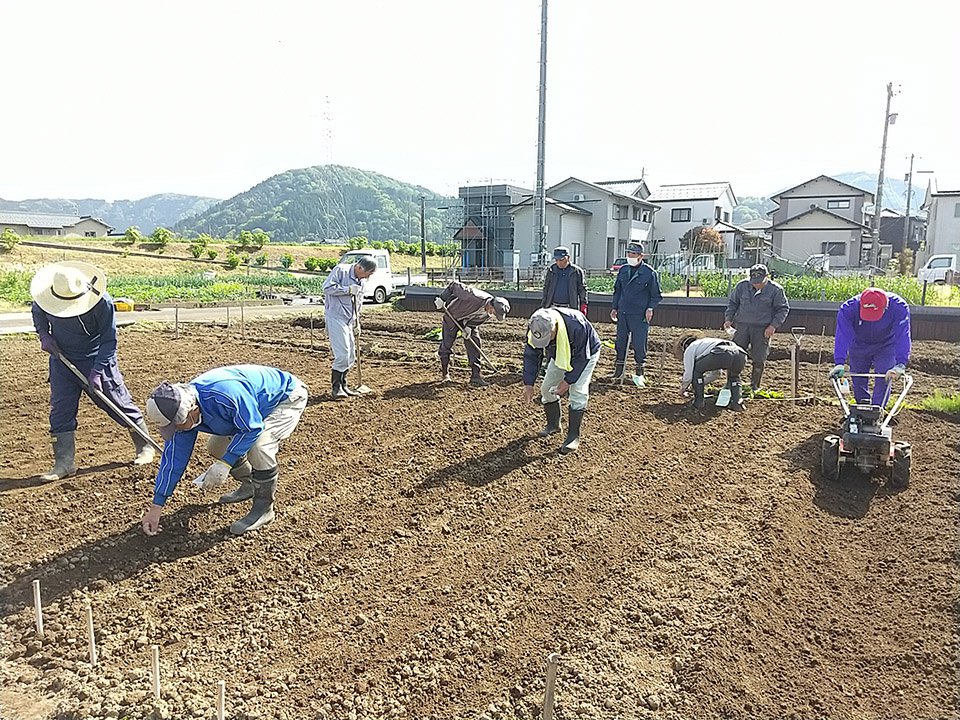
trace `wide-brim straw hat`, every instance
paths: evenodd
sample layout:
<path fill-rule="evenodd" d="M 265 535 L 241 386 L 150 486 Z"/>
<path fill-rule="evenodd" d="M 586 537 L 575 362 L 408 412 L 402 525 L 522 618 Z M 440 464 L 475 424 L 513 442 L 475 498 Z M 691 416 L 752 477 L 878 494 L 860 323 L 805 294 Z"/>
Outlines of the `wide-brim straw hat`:
<path fill-rule="evenodd" d="M 33 299 L 45 312 L 56 317 L 66 318 L 79 316 L 91 310 L 103 296 L 106 288 L 106 276 L 104 271 L 91 264 L 79 261 L 64 261 L 45 266 L 36 272 L 30 283 L 30 292 Z"/>

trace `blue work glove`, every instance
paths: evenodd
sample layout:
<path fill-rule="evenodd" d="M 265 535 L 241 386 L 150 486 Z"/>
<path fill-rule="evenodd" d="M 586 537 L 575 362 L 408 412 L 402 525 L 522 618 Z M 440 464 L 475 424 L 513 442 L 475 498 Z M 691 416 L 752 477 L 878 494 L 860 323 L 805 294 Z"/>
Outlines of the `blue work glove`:
<path fill-rule="evenodd" d="M 56 356 L 60 353 L 59 348 L 55 339 L 52 335 L 47 334 L 40 337 L 40 344 L 42 350 L 52 356 Z"/>
<path fill-rule="evenodd" d="M 902 364 L 897 364 L 885 373 L 885 378 L 888 383 L 890 383 L 901 377 L 905 374 L 905 366 Z"/>
<path fill-rule="evenodd" d="M 844 375 L 845 371 L 845 366 L 842 364 L 838 364 L 833 367 L 828 376 L 831 379 L 839 379 Z"/>
<path fill-rule="evenodd" d="M 93 369 L 89 374 L 87 379 L 92 389 L 102 392 L 102 376 L 99 370 Z"/>

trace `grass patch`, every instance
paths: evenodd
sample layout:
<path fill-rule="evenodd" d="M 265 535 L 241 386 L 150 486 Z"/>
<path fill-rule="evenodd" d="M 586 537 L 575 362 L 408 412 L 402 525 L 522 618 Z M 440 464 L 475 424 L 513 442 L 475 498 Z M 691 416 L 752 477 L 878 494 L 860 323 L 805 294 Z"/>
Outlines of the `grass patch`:
<path fill-rule="evenodd" d="M 922 398 L 919 404 L 919 408 L 927 410 L 935 411 L 954 414 L 960 414 L 960 392 L 949 393 L 936 389 L 933 395 L 929 395 Z"/>

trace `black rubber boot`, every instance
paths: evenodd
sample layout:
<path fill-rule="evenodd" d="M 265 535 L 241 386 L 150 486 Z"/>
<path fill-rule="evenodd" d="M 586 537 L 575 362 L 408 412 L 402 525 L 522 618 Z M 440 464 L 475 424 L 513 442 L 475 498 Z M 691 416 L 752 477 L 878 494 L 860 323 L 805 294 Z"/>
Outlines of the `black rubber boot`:
<path fill-rule="evenodd" d="M 349 397 L 343 385 L 343 373 L 336 370 L 332 370 L 331 373 L 332 397 L 336 400 L 340 400 Z"/>
<path fill-rule="evenodd" d="M 451 382 L 452 380 L 449 370 L 450 358 L 441 358 L 441 370 L 442 382 Z"/>
<path fill-rule="evenodd" d="M 751 370 L 751 387 L 754 393 L 760 390 L 761 386 L 761 380 L 762 376 L 763 368 L 758 368 L 754 366 Z"/>
<path fill-rule="evenodd" d="M 472 375 L 470 381 L 470 385 L 476 387 L 485 387 L 490 384 L 478 373 Z"/>
<path fill-rule="evenodd" d="M 693 386 L 694 388 L 694 394 L 693 407 L 698 410 L 702 410 L 705 406 L 705 385 L 703 375 L 694 380 Z"/>
<path fill-rule="evenodd" d="M 274 467 L 267 470 L 256 470 L 252 471 L 253 495 L 253 505 L 250 511 L 241 519 L 231 524 L 230 532 L 235 535 L 240 535 L 259 528 L 271 522 L 275 517 L 273 506 L 275 496 L 278 473 L 278 468 Z"/>
<path fill-rule="evenodd" d="M 51 435 L 55 459 L 54 467 L 49 471 L 39 476 L 42 481 L 53 481 L 75 475 L 77 471 L 75 460 L 75 431 Z"/>
<path fill-rule="evenodd" d="M 133 465 L 143 465 L 151 463 L 155 458 L 155 451 L 152 445 L 145 440 L 137 433 L 131 430 L 130 433 L 135 449 L 135 457 L 133 461 Z M 144 421 L 142 419 L 137 425 L 140 430 L 149 437 L 149 431 Z"/>
<path fill-rule="evenodd" d="M 252 466 L 244 455 L 234 464 L 229 474 L 240 482 L 240 486 L 232 491 L 222 495 L 219 500 L 219 504 L 231 504 L 248 500 L 254 496 L 254 487 L 252 483 Z"/>
<path fill-rule="evenodd" d="M 341 386 L 343 390 L 347 395 L 351 397 L 360 395 L 360 393 L 355 391 L 350 388 L 347 379 L 348 374 L 349 370 L 341 372 Z"/>
<path fill-rule="evenodd" d="M 560 421 L 561 417 L 560 401 L 558 400 L 553 402 L 544 404 L 543 405 L 547 420 L 547 424 L 538 434 L 539 437 L 546 437 L 561 431 Z"/>
<path fill-rule="evenodd" d="M 613 381 L 618 381 L 623 379 L 625 371 L 625 361 L 620 361 L 616 361 L 615 366 L 613 373 L 609 379 Z"/>
<path fill-rule="evenodd" d="M 568 431 L 566 439 L 560 449 L 560 453 L 566 455 L 577 451 L 580 443 L 580 435 L 582 422 L 585 410 L 575 410 L 571 408 L 568 412 Z"/>
<path fill-rule="evenodd" d="M 735 411 L 742 411 L 744 408 L 741 398 L 741 394 L 742 384 L 740 380 L 729 382 L 729 387 L 731 394 L 729 406 L 729 409 Z"/>

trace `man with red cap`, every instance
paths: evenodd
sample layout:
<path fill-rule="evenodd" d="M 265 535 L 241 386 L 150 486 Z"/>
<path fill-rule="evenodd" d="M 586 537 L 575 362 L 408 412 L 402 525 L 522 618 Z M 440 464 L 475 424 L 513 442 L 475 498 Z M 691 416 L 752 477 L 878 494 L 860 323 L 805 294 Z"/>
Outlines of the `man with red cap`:
<path fill-rule="evenodd" d="M 876 288 L 869 288 L 842 304 L 837 315 L 834 356 L 835 365 L 828 375 L 832 378 L 842 377 L 845 371 L 844 363 L 849 356 L 849 371 L 854 374 L 873 371 L 886 377 L 876 379 L 871 400 L 874 405 L 883 405 L 888 383 L 903 375 L 910 356 L 911 344 L 910 312 L 908 303 L 899 295 Z M 868 378 L 854 377 L 852 383 L 856 403 L 866 403 L 869 397 Z"/>

